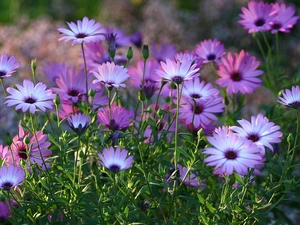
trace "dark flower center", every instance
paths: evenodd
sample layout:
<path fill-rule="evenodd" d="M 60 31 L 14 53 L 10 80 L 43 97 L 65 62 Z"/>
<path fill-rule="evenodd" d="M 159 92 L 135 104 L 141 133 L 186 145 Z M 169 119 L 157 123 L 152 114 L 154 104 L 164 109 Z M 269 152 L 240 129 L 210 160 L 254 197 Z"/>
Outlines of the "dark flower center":
<path fill-rule="evenodd" d="M 282 24 L 278 22 L 277 22 L 273 23 L 274 24 L 270 27 L 275 30 L 279 30 L 282 26 Z"/>
<path fill-rule="evenodd" d="M 293 102 L 289 104 L 288 105 L 288 106 L 296 109 L 300 107 L 300 101 L 297 101 Z"/>
<path fill-rule="evenodd" d="M 8 217 L 2 216 L 0 216 L 0 222 L 5 222 L 7 218 Z"/>
<path fill-rule="evenodd" d="M 21 141 L 20 141 L 16 143 L 15 146 L 19 157 L 25 160 L 28 158 L 27 155 L 26 148 L 25 144 Z"/>
<path fill-rule="evenodd" d="M 232 150 L 229 150 L 225 152 L 225 157 L 228 159 L 233 160 L 238 157 L 237 156 L 236 152 Z"/>
<path fill-rule="evenodd" d="M 172 78 L 172 81 L 178 84 L 181 84 L 183 82 L 183 78 L 180 76 L 176 76 Z"/>
<path fill-rule="evenodd" d="M 260 27 L 264 25 L 265 24 L 265 20 L 262 18 L 260 18 L 256 20 L 254 24 L 258 27 Z"/>
<path fill-rule="evenodd" d="M 11 182 L 6 182 L 2 184 L 2 188 L 6 190 L 10 190 L 13 185 Z"/>
<path fill-rule="evenodd" d="M 109 167 L 109 168 L 112 172 L 116 172 L 115 173 L 120 171 L 120 169 L 121 169 L 119 165 L 116 165 L 114 164 Z"/>
<path fill-rule="evenodd" d="M 230 75 L 232 76 L 230 76 L 233 81 L 241 81 L 242 79 L 242 75 L 238 72 L 234 72 Z"/>
<path fill-rule="evenodd" d="M 33 104 L 37 102 L 36 101 L 37 99 L 31 96 L 32 97 L 28 97 L 24 99 L 24 102 L 29 104 Z"/>
<path fill-rule="evenodd" d="M 216 59 L 216 55 L 214 54 L 209 54 L 207 57 L 208 60 L 211 61 L 215 60 Z"/>
<path fill-rule="evenodd" d="M 76 35 L 76 38 L 83 38 L 87 37 L 87 35 L 83 33 L 80 33 Z"/>
<path fill-rule="evenodd" d="M 74 96 L 74 97 L 79 95 L 79 91 L 77 90 L 71 89 L 73 90 L 69 90 L 68 93 L 69 96 Z"/>
<path fill-rule="evenodd" d="M 0 77 L 4 76 L 8 73 L 6 71 L 0 71 Z"/>
<path fill-rule="evenodd" d="M 248 136 L 248 140 L 253 140 L 251 141 L 255 142 L 259 140 L 259 136 L 255 134 L 252 134 Z"/>
<path fill-rule="evenodd" d="M 195 93 L 190 95 L 192 98 L 199 99 L 201 96 L 198 94 Z"/>
<path fill-rule="evenodd" d="M 195 114 L 199 114 L 203 112 L 203 107 L 200 105 L 201 106 L 197 105 L 194 110 L 195 110 Z"/>

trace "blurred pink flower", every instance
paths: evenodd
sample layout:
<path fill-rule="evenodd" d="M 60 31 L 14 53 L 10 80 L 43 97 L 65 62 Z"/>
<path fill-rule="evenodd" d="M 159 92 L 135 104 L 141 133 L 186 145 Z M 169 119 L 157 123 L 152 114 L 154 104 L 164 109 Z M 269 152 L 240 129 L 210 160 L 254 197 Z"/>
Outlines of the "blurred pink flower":
<path fill-rule="evenodd" d="M 221 77 L 215 82 L 222 87 L 227 87 L 227 93 L 231 94 L 232 93 L 236 94 L 236 93 L 240 92 L 243 94 L 248 93 L 252 93 L 256 88 L 260 86 L 262 81 L 256 76 L 262 75 L 264 71 L 260 70 L 256 70 L 260 63 L 260 62 L 256 60 L 254 56 L 250 56 L 248 52 L 244 52 L 243 49 L 239 54 L 235 53 L 232 57 L 232 53 L 228 53 L 226 58 L 224 55 L 221 59 L 222 63 L 219 64 L 219 69 L 216 73 Z"/>

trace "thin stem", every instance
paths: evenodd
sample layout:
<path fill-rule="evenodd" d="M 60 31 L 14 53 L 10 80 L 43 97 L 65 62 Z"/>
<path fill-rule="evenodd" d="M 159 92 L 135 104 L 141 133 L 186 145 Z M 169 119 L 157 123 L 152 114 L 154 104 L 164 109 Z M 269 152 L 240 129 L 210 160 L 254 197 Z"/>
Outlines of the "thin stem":
<path fill-rule="evenodd" d="M 82 55 L 83 53 L 84 68 L 86 80 L 86 99 L 87 103 L 89 102 L 88 97 L 88 90 L 89 92 L 88 87 L 88 74 L 87 70 L 86 59 L 85 55 L 83 42 L 81 43 Z"/>

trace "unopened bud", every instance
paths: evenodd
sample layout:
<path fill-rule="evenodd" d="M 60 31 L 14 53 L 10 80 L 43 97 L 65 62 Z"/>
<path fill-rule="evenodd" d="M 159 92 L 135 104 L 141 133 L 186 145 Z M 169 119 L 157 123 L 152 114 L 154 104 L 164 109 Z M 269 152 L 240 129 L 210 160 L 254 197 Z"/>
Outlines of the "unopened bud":
<path fill-rule="evenodd" d="M 149 57 L 149 50 L 148 45 L 144 45 L 143 48 L 142 53 L 144 61 L 145 59 L 146 61 Z"/>

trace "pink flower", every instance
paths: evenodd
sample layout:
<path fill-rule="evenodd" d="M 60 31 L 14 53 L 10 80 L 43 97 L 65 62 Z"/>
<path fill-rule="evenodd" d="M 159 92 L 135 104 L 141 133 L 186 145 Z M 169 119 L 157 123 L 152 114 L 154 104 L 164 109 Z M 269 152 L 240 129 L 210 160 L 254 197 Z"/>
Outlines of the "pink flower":
<path fill-rule="evenodd" d="M 28 111 L 28 110 L 33 114 L 37 111 L 37 107 L 38 108 L 44 112 L 46 111 L 46 108 L 51 109 L 53 104 L 53 99 L 55 98 L 55 94 L 53 94 L 51 90 L 46 90 L 46 85 L 40 82 L 36 85 L 35 84 L 35 87 L 33 82 L 25 79 L 23 82 L 23 86 L 16 84 L 17 89 L 9 87 L 8 86 L 7 91 L 10 95 L 9 95 L 5 98 L 9 99 L 5 101 L 5 104 L 7 104 L 7 106 L 11 106 L 16 105 L 16 110 L 20 109 L 24 112 Z"/>
<path fill-rule="evenodd" d="M 256 60 L 254 56 L 250 56 L 246 51 L 245 53 L 243 49 L 239 54 L 234 54 L 233 56 L 229 52 L 226 57 L 221 57 L 222 62 L 219 66 L 219 70 L 217 72 L 220 78 L 215 82 L 222 87 L 227 87 L 227 93 L 231 94 L 232 93 L 236 94 L 236 93 L 240 92 L 243 94 L 248 93 L 252 93 L 256 88 L 260 86 L 262 81 L 256 77 L 264 73 L 263 71 L 255 69 L 259 66 L 260 62 Z"/>
<path fill-rule="evenodd" d="M 108 88 L 116 87 L 114 88 L 124 87 L 125 89 L 126 85 L 122 82 L 125 82 L 130 76 L 126 68 L 122 66 L 117 65 L 113 62 L 109 62 L 105 63 L 101 64 L 103 65 L 98 66 L 98 72 L 92 71 L 93 75 L 97 78 L 93 81 L 94 84 L 100 82 L 102 83 Z"/>
<path fill-rule="evenodd" d="M 297 86 L 293 86 L 291 90 L 287 89 L 286 90 L 282 92 L 282 97 L 278 97 L 278 102 L 288 107 L 289 107 L 293 108 L 298 109 L 300 105 L 300 88 L 298 84 Z"/>
<path fill-rule="evenodd" d="M 15 57 L 13 56 L 9 57 L 8 54 L 2 54 L 0 57 L 0 79 L 7 78 L 5 77 L 10 77 L 16 70 L 20 65 L 20 62 L 17 62 Z"/>
<path fill-rule="evenodd" d="M 243 14 L 238 15 L 243 19 L 237 22 L 243 25 L 245 29 L 248 29 L 248 32 L 251 33 L 270 30 L 271 26 L 270 22 L 274 20 L 275 17 L 276 19 L 277 12 L 276 10 L 274 11 L 273 7 L 269 4 L 262 1 L 258 2 L 251 0 L 248 4 L 248 9 L 242 6 L 242 10 Z"/>
<path fill-rule="evenodd" d="M 207 137 L 208 142 L 213 146 L 204 149 L 203 154 L 209 154 L 209 156 L 203 160 L 209 166 L 215 166 L 215 173 L 220 175 L 224 174 L 231 175 L 235 170 L 238 174 L 243 175 L 248 174 L 248 169 L 253 168 L 258 164 L 260 164 L 262 159 L 260 155 L 260 150 L 252 141 L 242 138 L 235 134 L 227 128 L 225 129 L 219 129 L 219 133 L 215 133 L 213 137 Z"/>
<path fill-rule="evenodd" d="M 201 45 L 197 45 L 196 50 L 197 51 L 195 51 L 198 56 L 204 60 L 203 63 L 207 63 L 210 62 L 215 61 L 225 54 L 225 52 L 224 45 L 219 42 L 216 38 L 212 41 L 211 39 L 202 41 L 200 44 Z"/>
<path fill-rule="evenodd" d="M 237 135 L 241 137 L 251 141 L 258 146 L 261 150 L 263 157 L 265 154 L 265 147 L 267 147 L 271 150 L 274 151 L 273 147 L 270 143 L 277 143 L 281 142 L 281 138 L 282 134 L 279 130 L 280 130 L 280 126 L 274 124 L 276 123 L 272 122 L 269 122 L 269 120 L 266 116 L 265 118 L 261 113 L 256 116 L 257 117 L 253 116 L 251 118 L 251 122 L 248 121 L 244 119 L 240 120 L 238 120 L 238 123 L 242 126 L 240 127 L 235 126 L 231 127 L 232 130 L 237 133 Z"/>
<path fill-rule="evenodd" d="M 271 28 L 271 33 L 283 32 L 287 33 L 291 31 L 290 30 L 297 22 L 299 18 L 299 16 L 294 16 L 295 12 L 295 8 L 294 10 L 293 7 L 286 7 L 286 5 L 284 3 L 280 4 L 276 2 L 277 3 L 272 4 L 273 8 L 273 11 L 277 11 L 278 13 L 276 17 L 271 21 L 270 20 Z"/>
<path fill-rule="evenodd" d="M 86 17 L 84 17 L 82 21 L 78 20 L 76 25 L 74 22 L 69 23 L 67 22 L 68 25 L 71 30 L 69 30 L 64 28 L 60 28 L 57 30 L 61 33 L 67 35 L 58 39 L 60 41 L 64 40 L 66 42 L 70 40 L 72 40 L 72 47 L 76 44 L 82 44 L 83 42 L 87 43 L 92 42 L 96 42 L 100 40 L 104 40 L 105 38 L 104 34 L 106 33 L 105 29 L 100 29 L 101 25 L 101 23 L 95 23 L 95 20 L 90 20 Z"/>

